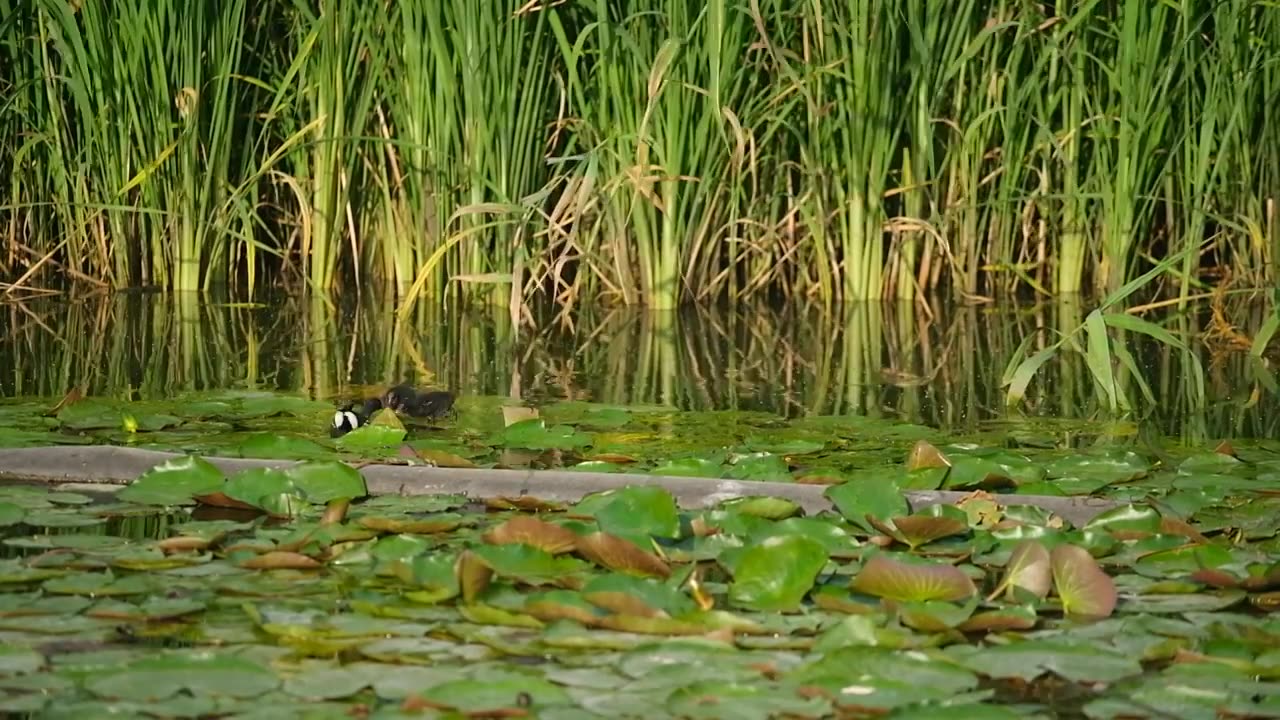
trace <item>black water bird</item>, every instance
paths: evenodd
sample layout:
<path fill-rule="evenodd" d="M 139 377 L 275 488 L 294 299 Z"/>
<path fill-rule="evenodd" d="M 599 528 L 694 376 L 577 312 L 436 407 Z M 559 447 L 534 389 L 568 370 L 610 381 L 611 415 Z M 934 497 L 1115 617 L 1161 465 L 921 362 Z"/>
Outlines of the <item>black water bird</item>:
<path fill-rule="evenodd" d="M 432 391 L 420 392 L 407 383 L 403 383 L 390 388 L 381 395 L 364 400 L 358 409 L 352 404 L 348 404 L 335 412 L 330 432 L 331 437 L 338 437 L 366 424 L 375 413 L 384 408 L 390 409 L 394 412 L 416 418 L 437 419 L 446 415 L 453 409 L 454 397 L 449 391 Z"/>

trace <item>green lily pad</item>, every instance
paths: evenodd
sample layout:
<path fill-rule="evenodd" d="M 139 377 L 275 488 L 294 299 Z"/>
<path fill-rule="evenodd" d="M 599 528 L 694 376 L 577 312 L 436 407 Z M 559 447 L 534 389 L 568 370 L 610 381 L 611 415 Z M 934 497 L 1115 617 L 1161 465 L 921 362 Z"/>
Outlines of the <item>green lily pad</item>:
<path fill-rule="evenodd" d="M 4 645 L 0 647 L 0 675 L 10 675 L 30 673 L 35 672 L 45 665 L 45 659 L 42 654 L 29 648 Z"/>
<path fill-rule="evenodd" d="M 676 503 L 670 492 L 661 487 L 636 485 L 592 494 L 585 497 L 574 506 L 574 513 L 593 516 L 602 530 L 642 544 L 651 536 L 670 538 L 678 535 L 679 525 Z"/>
<path fill-rule="evenodd" d="M 375 451 L 397 446 L 407 437 L 407 430 L 402 426 L 395 426 L 371 422 L 343 435 L 336 440 L 336 444 L 340 449 L 357 453 Z"/>
<path fill-rule="evenodd" d="M 586 570 L 590 565 L 574 557 L 553 555 L 543 550 L 525 544 L 506 544 L 504 545 L 476 545 L 471 551 L 483 561 L 495 574 L 532 585 L 554 584 L 569 576 Z"/>
<path fill-rule="evenodd" d="M 828 554 L 821 543 L 800 535 L 781 535 L 769 538 L 746 550 L 734 570 L 734 577 L 729 589 L 730 601 L 740 607 L 758 610 L 794 610 L 811 588 L 818 574 L 828 562 Z"/>
<path fill-rule="evenodd" d="M 238 450 L 241 457 L 268 459 L 287 459 L 292 460 L 330 456 L 334 451 L 316 442 L 305 438 L 268 432 L 254 433 L 240 444 Z"/>
<path fill-rule="evenodd" d="M 119 500 L 133 503 L 166 506 L 195 505 L 194 496 L 220 491 L 224 480 L 224 473 L 205 459 L 194 456 L 186 456 L 168 461 L 149 470 L 116 494 Z"/>
<path fill-rule="evenodd" d="M 700 682 L 681 687 L 668 697 L 666 705 L 672 717 L 717 719 L 730 717 L 743 720 L 766 720 L 779 717 L 822 717 L 830 713 L 830 701 L 816 697 L 805 697 L 789 692 L 778 684 L 757 681 L 749 683 Z"/>
<path fill-rule="evenodd" d="M 359 499 L 368 496 L 367 486 L 363 476 L 359 471 L 344 463 L 329 461 L 327 462 L 306 462 L 289 468 L 283 472 L 292 482 L 294 486 L 303 492 L 307 501 L 316 504 L 325 504 L 337 499 Z"/>
<path fill-rule="evenodd" d="M 1051 672 L 1073 682 L 1113 682 L 1142 674 L 1142 668 L 1139 659 L 1111 650 L 1082 643 L 1071 643 L 1050 639 L 1043 639 L 983 647 L 960 645 L 949 647 L 947 653 L 961 665 L 989 677 L 998 678 L 1017 678 L 1027 682 Z"/>
<path fill-rule="evenodd" d="M 843 516 L 869 532 L 875 531 L 867 519 L 868 516 L 881 520 L 886 520 L 892 517 L 908 515 L 910 509 L 907 501 L 895 479 L 891 477 L 870 475 L 829 487 L 824 494 L 836 507 Z"/>
<path fill-rule="evenodd" d="M 720 461 L 696 457 L 685 457 L 670 460 L 660 463 L 650 470 L 650 474 L 662 476 L 687 477 L 718 478 L 722 476 L 723 469 Z"/>
<path fill-rule="evenodd" d="M 538 678 L 512 678 L 498 680 L 470 679 L 442 683 L 422 693 L 425 699 L 462 712 L 477 714 L 490 714 L 503 710 L 517 710 L 525 706 L 536 710 L 547 706 L 568 705 L 572 703 L 572 698 L 565 690 L 554 684 Z"/>
<path fill-rule="evenodd" d="M 74 430 L 117 429 L 129 427 L 145 431 L 155 431 L 180 424 L 182 419 L 171 415 L 145 411 L 142 406 L 100 398 L 86 398 L 62 407 L 57 414 L 58 421 L 63 427 Z"/>
<path fill-rule="evenodd" d="M 593 439 L 590 434 L 581 432 L 569 425 L 562 425 L 547 427 L 544 420 L 538 417 L 513 423 L 497 436 L 497 443 L 506 448 L 520 448 L 532 450 L 568 450 L 585 447 L 592 444 Z"/>
<path fill-rule="evenodd" d="M 761 452 L 734 458 L 726 475 L 734 479 L 783 482 L 792 480 L 788 463 L 780 456 L 766 452 Z"/>
<path fill-rule="evenodd" d="M 253 698 L 278 687 L 281 681 L 266 667 L 231 656 L 212 654 L 190 654 L 170 657 L 151 657 L 136 661 L 122 668 L 95 676 L 85 681 L 85 688 L 98 697 L 144 702 L 167 699 L 184 690 L 196 696 L 218 695 L 239 698 Z"/>

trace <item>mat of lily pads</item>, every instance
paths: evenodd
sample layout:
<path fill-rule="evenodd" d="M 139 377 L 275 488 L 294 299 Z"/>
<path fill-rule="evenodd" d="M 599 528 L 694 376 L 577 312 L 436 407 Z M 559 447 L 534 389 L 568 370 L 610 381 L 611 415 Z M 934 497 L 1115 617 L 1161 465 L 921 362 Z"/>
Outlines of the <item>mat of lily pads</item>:
<path fill-rule="evenodd" d="M 545 468 L 829 484 L 864 478 L 870 473 L 891 478 L 905 489 L 983 489 L 1043 495 L 1141 495 L 1147 488 L 1132 486 L 1158 464 L 1170 467 L 1205 455 L 1204 451 L 1154 446 L 1133 424 L 1033 419 L 993 422 L 965 436 L 883 418 L 836 415 L 787 419 L 764 412 L 725 411 L 683 412 L 664 406 L 626 406 L 573 401 L 550 402 L 525 414 L 511 413 L 510 399 L 494 396 L 461 396 L 452 418 L 424 423 L 383 411 L 368 425 L 335 440 L 328 433 L 336 402 L 258 390 L 221 390 L 183 394 L 166 400 L 131 400 L 108 397 L 25 398 L 0 400 L 0 447 L 108 444 L 157 450 L 250 458 L 424 464 L 455 468 Z M 1253 482 L 1221 473 L 1210 463 L 1197 478 L 1178 481 L 1185 485 L 1203 482 L 1211 493 L 1232 491 Z M 910 466 L 903 460 L 923 439 L 946 455 L 949 472 L 941 472 L 929 456 Z M 1266 441 L 1237 449 L 1280 464 L 1280 443 Z"/>
<path fill-rule="evenodd" d="M 159 465 L 106 499 L 34 485 L 0 486 L 0 712 L 60 719 L 114 714 L 143 717 L 373 718 L 1280 718 L 1280 522 L 1275 460 L 1237 453 L 1230 446 L 1192 455 L 1175 467 L 1160 466 L 1131 451 L 1064 454 L 1069 476 L 1048 462 L 1016 466 L 1038 468 L 1027 484 L 1050 484 L 1063 477 L 1087 476 L 1125 489 L 1132 501 L 1078 528 L 1038 508 L 997 505 L 982 489 L 958 503 L 910 513 L 900 489 L 913 478 L 1014 476 L 999 459 L 919 442 L 895 471 L 856 475 L 826 491 L 839 512 L 805 517 L 797 506 L 780 498 L 748 497 L 696 511 L 682 509 L 658 486 L 605 491 L 568 505 L 512 496 L 478 503 L 454 496 L 368 497 L 362 476 L 350 464 L 312 459 L 287 470 L 255 469 L 228 476 L 196 455 Z"/>

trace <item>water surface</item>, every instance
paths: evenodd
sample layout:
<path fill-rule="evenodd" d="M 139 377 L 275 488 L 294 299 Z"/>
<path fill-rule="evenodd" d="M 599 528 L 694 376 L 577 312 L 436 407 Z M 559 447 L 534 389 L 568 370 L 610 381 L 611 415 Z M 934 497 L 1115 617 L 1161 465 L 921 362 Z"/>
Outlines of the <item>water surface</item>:
<path fill-rule="evenodd" d="M 75 299 L 56 298 L 0 304 L 0 396 L 59 396 L 76 385 L 95 395 L 156 399 L 187 390 L 250 387 L 299 392 L 315 398 L 336 398 L 404 379 L 466 393 L 515 397 L 533 404 L 558 397 L 613 403 L 659 403 L 692 410 L 763 410 L 787 417 L 833 413 L 895 418 L 959 431 L 1019 418 L 1080 420 L 1102 417 L 1099 395 L 1082 352 L 1065 352 L 1041 368 L 1023 405 L 1006 411 L 1002 377 L 1024 338 L 1033 337 L 1031 353 L 1080 325 L 1090 308 L 1077 302 L 992 306 L 861 304 L 833 311 L 793 306 L 688 307 L 672 313 L 620 307 L 582 307 L 570 316 L 550 308 L 533 309 L 517 328 L 505 307 L 421 302 L 411 319 L 398 323 L 391 304 L 368 300 L 335 307 L 279 295 L 250 304 L 132 292 Z M 1232 326 L 1225 331 L 1207 304 L 1143 314 L 1188 343 L 1188 352 L 1164 346 L 1138 334 L 1114 334 L 1132 353 L 1157 402 L 1150 404 L 1124 363 L 1112 358 L 1122 392 L 1135 406 L 1131 417 L 1185 441 L 1276 436 L 1277 394 L 1267 359 L 1251 359 L 1239 339 L 1252 337 L 1265 318 L 1264 305 L 1244 299 L 1221 307 Z M 1204 396 L 1194 381 L 1197 360 L 1203 370 Z"/>

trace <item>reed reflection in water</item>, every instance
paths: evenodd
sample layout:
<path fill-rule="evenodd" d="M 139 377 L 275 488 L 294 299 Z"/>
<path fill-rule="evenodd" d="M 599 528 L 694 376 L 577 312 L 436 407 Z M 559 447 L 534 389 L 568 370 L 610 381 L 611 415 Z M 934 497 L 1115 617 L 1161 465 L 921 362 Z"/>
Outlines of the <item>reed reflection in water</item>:
<path fill-rule="evenodd" d="M 257 305 L 220 302 L 201 296 L 124 293 L 69 301 L 46 299 L 0 305 L 0 396 L 58 396 L 78 385 L 90 394 L 158 398 L 183 390 L 258 387 L 332 398 L 362 386 L 409 379 L 470 394 L 511 396 L 532 402 L 568 398 L 618 404 L 659 403 L 690 410 L 760 410 L 791 417 L 809 414 L 858 414 L 899 419 L 970 432 L 987 421 L 1024 416 L 1079 419 L 1099 417 L 1099 396 L 1082 353 L 1066 352 L 1047 363 L 1033 381 L 1024 405 L 1007 412 L 1000 378 L 1024 337 L 1034 336 L 1031 353 L 1079 325 L 1088 310 L 1074 302 L 1000 307 L 859 304 L 835 312 L 779 306 L 689 307 L 673 313 L 630 308 L 585 307 L 568 319 L 551 309 L 533 310 L 531 323 L 514 327 L 505 307 L 418 305 L 416 316 L 400 324 L 390 305 L 368 302 L 340 307 L 282 296 Z M 1189 345 L 1187 352 L 1160 345 L 1141 335 L 1121 335 L 1158 401 L 1149 404 L 1123 362 L 1114 362 L 1120 387 L 1139 413 L 1163 432 L 1197 444 L 1213 438 L 1276 437 L 1277 395 L 1266 361 L 1212 340 L 1207 305 L 1155 318 Z M 1238 332 L 1251 336 L 1268 312 L 1261 304 L 1245 300 L 1227 309 Z M 1207 372 L 1201 397 L 1190 352 Z"/>

